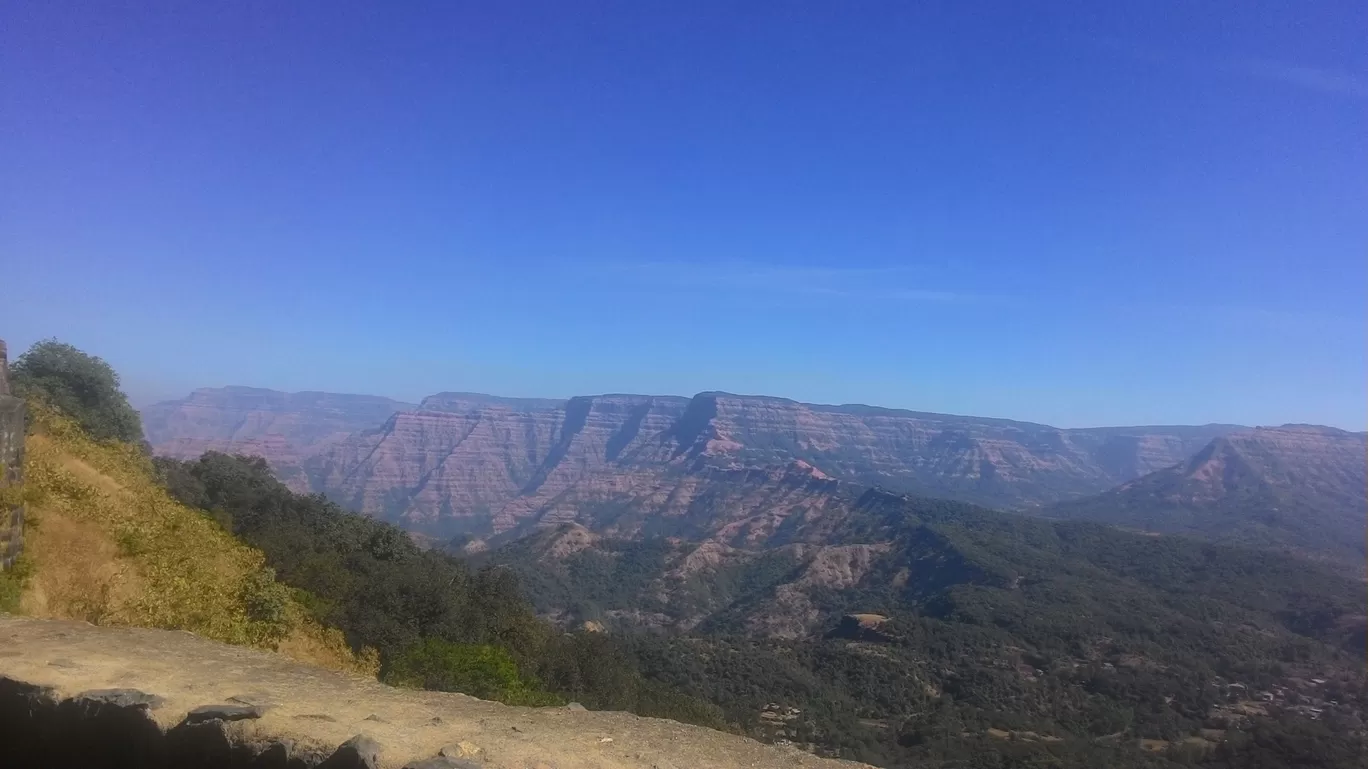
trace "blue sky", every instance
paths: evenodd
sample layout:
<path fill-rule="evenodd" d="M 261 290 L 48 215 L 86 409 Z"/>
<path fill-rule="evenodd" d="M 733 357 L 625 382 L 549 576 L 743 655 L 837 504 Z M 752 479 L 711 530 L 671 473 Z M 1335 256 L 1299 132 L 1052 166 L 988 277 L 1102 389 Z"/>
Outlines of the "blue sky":
<path fill-rule="evenodd" d="M 1304 421 L 1364 429 L 1368 204 L 1368 7 L 1359 2 L 746 3 L 556 2 L 536 3 L 114 3 L 16 2 L 0 10 L 0 333 L 15 349 L 52 335 L 108 358 L 138 402 L 228 383 L 416 397 L 447 389 L 553 396 L 613 391 L 685 394 L 710 389 L 1028 419 L 1062 425 Z"/>

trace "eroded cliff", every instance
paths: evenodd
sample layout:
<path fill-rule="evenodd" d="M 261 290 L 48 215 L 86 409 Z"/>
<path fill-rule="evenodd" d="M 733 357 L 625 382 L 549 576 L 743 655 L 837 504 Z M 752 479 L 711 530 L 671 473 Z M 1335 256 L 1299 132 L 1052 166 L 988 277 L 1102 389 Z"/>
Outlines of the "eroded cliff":
<path fill-rule="evenodd" d="M 320 408 L 311 398 L 249 391 L 243 401 L 231 390 L 198 391 L 186 401 L 159 406 L 147 420 L 149 437 L 160 453 L 189 458 L 208 448 L 260 454 L 294 487 L 323 492 L 346 505 L 433 535 L 503 532 L 538 518 L 554 523 L 571 498 L 640 497 L 652 488 L 675 483 L 672 474 L 699 467 L 736 468 L 804 461 L 830 476 L 866 484 L 1002 507 L 1026 507 L 1094 493 L 1183 460 L 1230 426 L 1104 428 L 1069 431 L 1032 423 L 855 406 L 818 406 L 777 398 L 705 393 L 690 398 L 608 394 L 559 400 L 502 398 L 466 393 L 443 393 L 426 398 L 420 407 L 382 414 L 398 404 L 368 401 L 365 409 Z M 374 420 L 347 436 L 342 428 Z M 342 396 L 329 396 L 337 404 L 357 405 Z"/>
<path fill-rule="evenodd" d="M 183 459 L 196 458 L 209 450 L 266 457 L 284 480 L 299 490 L 306 490 L 307 482 L 298 470 L 301 459 L 358 431 L 373 428 L 394 413 L 413 405 L 377 396 L 309 392 L 287 393 L 259 388 L 232 386 L 194 390 L 186 399 L 155 404 L 141 411 L 145 434 L 160 455 Z"/>

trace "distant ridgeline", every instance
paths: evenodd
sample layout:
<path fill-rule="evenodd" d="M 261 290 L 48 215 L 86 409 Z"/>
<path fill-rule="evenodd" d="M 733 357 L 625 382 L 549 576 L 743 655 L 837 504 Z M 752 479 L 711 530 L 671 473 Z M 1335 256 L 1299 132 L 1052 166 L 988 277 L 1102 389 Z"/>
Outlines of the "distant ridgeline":
<path fill-rule="evenodd" d="M 8 378 L 7 350 L 4 341 L 0 339 L 0 569 L 8 569 L 22 550 L 23 540 L 23 509 L 16 499 L 11 500 L 4 490 L 15 489 L 22 480 L 22 469 L 26 412 L 23 400 L 11 395 Z"/>
<path fill-rule="evenodd" d="M 105 386 L 104 409 L 67 397 L 67 416 L 31 399 L 25 492 L 31 522 L 22 563 L 35 562 L 30 602 L 68 596 L 62 618 L 92 622 L 84 632 L 23 618 L 0 618 L 0 743 L 24 765 L 91 766 L 91 761 L 22 761 L 82 744 L 46 721 L 114 706 L 144 710 L 156 723 L 144 747 L 166 749 L 201 720 L 241 716 L 231 734 L 289 737 L 306 722 L 323 762 L 362 733 L 382 744 L 387 731 L 419 765 L 550 766 L 726 766 L 693 750 L 707 733 L 648 719 L 620 737 L 607 727 L 627 717 L 575 722 L 582 707 L 683 721 L 893 769 L 1018 768 L 1213 769 L 1308 766 L 1361 769 L 1364 732 L 1364 581 L 1338 562 L 1304 559 L 1301 546 L 1277 552 L 996 512 L 967 502 L 868 488 L 870 478 L 948 479 L 934 489 L 1010 492 L 1019 500 L 1104 488 L 1110 477 L 1130 477 L 1126 494 L 1175 501 L 1212 524 L 1261 503 L 1243 546 L 1265 532 L 1315 530 L 1292 525 L 1312 500 L 1320 522 L 1350 522 L 1363 484 L 1361 437 L 1321 428 L 1231 432 L 1227 426 L 1060 431 L 1048 426 L 709 394 L 687 399 L 605 396 L 555 405 L 452 393 L 356 431 L 397 404 L 376 397 L 209 390 L 143 415 L 150 442 L 186 459 L 148 457 L 132 434 L 105 440 L 85 431 L 128 414 L 106 363 L 54 341 L 15 364 L 25 394 L 44 355 L 49 389 L 61 396 L 76 362 Z M 319 677 L 318 697 L 301 702 L 303 676 L 270 655 L 203 645 L 186 635 L 98 627 L 149 624 L 312 659 L 317 648 L 353 655 L 384 682 L 554 708 L 499 710 L 522 720 L 468 718 L 472 701 Z M 280 482 L 294 482 L 363 467 L 369 481 L 339 503 Z M 395 525 L 344 510 L 351 503 L 434 534 L 463 521 L 473 525 L 461 540 L 423 549 Z M 770 766 L 753 743 L 725 739 L 737 765 Z M 199 676 L 168 682 L 150 672 L 212 665 L 212 688 Z M 137 640 L 95 676 L 118 638 Z M 93 613 L 81 602 L 103 592 L 112 599 Z M 231 581 L 212 563 L 230 553 Z M 816 759 L 789 751 L 788 764 Z M 112 569 L 91 566 L 100 551 Z"/>

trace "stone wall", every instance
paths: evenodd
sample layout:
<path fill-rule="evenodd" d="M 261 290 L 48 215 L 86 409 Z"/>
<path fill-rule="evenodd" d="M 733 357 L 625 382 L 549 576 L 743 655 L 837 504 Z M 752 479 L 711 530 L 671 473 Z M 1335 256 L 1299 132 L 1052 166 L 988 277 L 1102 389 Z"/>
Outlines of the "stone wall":
<path fill-rule="evenodd" d="M 11 395 L 8 377 L 7 353 L 5 343 L 0 339 L 0 488 L 13 487 L 22 481 L 22 468 L 25 433 L 26 412 L 23 400 Z M 21 552 L 23 543 L 23 506 L 6 506 L 0 503 L 0 569 L 8 569 Z"/>

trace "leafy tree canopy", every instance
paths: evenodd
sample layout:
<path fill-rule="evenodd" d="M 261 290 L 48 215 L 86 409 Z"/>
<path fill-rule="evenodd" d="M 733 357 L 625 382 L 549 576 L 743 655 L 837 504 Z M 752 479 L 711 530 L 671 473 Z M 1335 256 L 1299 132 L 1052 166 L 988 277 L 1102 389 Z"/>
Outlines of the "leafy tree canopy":
<path fill-rule="evenodd" d="M 518 665 L 506 649 L 492 645 L 457 644 L 437 638 L 425 638 L 392 659 L 385 678 L 392 684 L 435 690 L 461 692 L 487 699 L 495 699 L 512 704 L 533 705 L 561 704 L 561 700 L 553 695 L 539 691 L 535 680 L 530 680 L 521 673 Z"/>
<path fill-rule="evenodd" d="M 72 418 L 91 436 L 99 440 L 115 440 L 137 444 L 143 441 L 141 420 L 120 388 L 119 377 L 110 365 L 99 357 L 90 355 L 69 344 L 51 339 L 37 342 L 15 361 L 11 372 L 13 386 L 17 394 L 27 398 L 39 398 Z"/>

